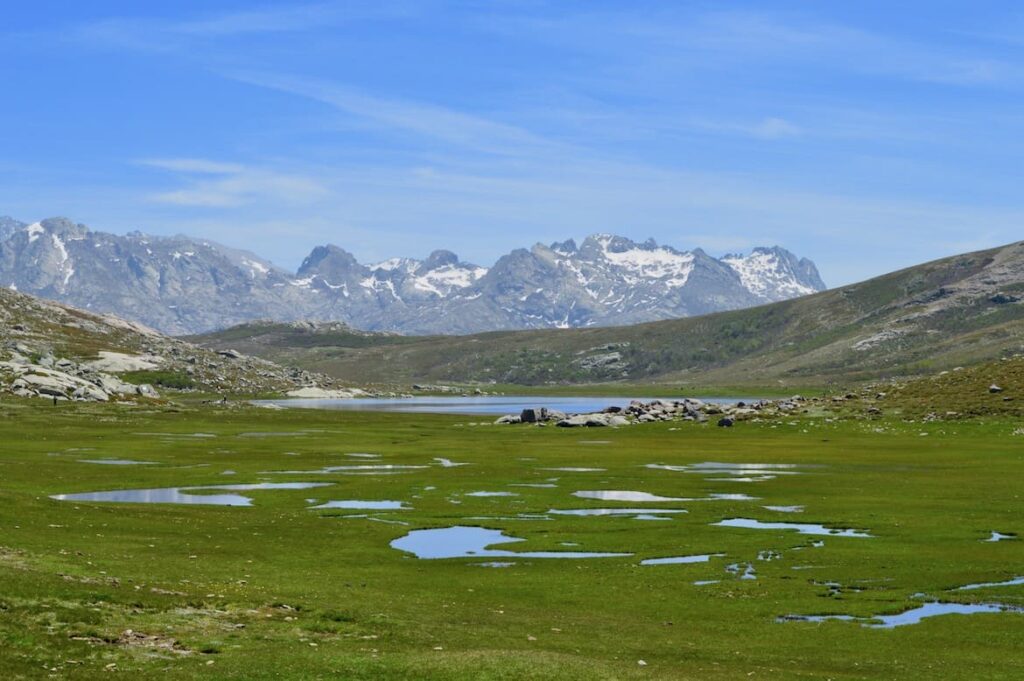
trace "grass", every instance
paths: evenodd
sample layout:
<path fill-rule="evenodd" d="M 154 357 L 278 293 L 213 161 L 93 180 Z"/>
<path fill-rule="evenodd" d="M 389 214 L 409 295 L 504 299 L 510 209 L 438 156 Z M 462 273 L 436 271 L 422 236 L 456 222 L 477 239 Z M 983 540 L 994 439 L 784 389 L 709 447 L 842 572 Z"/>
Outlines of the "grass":
<path fill-rule="evenodd" d="M 0 676 L 91 678 L 112 670 L 138 678 L 455 679 L 1020 678 L 1024 673 L 1019 637 L 1024 615 L 945 616 L 895 630 L 875 630 L 848 623 L 775 623 L 779 614 L 891 614 L 914 606 L 917 591 L 955 601 L 1024 604 L 1024 587 L 949 593 L 955 585 L 1017 577 L 1024 562 L 1024 541 L 982 543 L 991 530 L 1024 534 L 1018 487 L 1024 467 L 1024 437 L 1014 436 L 1015 420 L 995 418 L 951 423 L 801 420 L 741 424 L 732 429 L 666 424 L 596 431 L 469 424 L 490 420 L 474 417 L 175 407 L 138 408 L 69 404 L 56 407 L 17 400 L 0 403 Z M 411 529 L 476 523 L 525 540 L 500 549 L 565 551 L 564 541 L 580 545 L 574 550 L 632 552 L 634 557 L 591 560 L 517 560 L 511 569 L 484 569 L 471 559 L 423 561 L 388 546 Z M 255 501 L 251 508 L 60 502 L 52 494 L 103 490 L 253 482 L 269 480 L 334 482 L 325 489 L 247 492 Z M 762 500 L 672 503 L 690 510 L 665 522 L 562 516 L 550 521 L 484 520 L 564 508 L 616 505 L 571 497 L 580 489 L 638 490 L 667 496 L 703 497 L 712 492 L 747 492 Z M 757 483 L 715 483 L 699 475 L 644 468 L 645 463 L 681 464 L 708 461 L 806 464 L 808 472 Z M 827 538 L 821 549 L 793 532 L 728 529 L 710 525 L 730 516 L 868 529 L 873 539 Z M 455 468 L 431 467 L 390 475 L 267 474 L 373 462 L 344 455 L 376 452 L 388 464 L 428 465 L 436 456 L 474 464 Z M 372 515 L 409 526 L 352 517 L 361 512 L 310 511 L 305 499 L 405 499 L 414 509 Z M 728 554 L 704 564 L 640 567 L 642 558 L 719 552 Z M 758 580 L 740 581 L 723 570 L 729 562 L 754 563 Z M 107 457 L 157 461 L 156 466 L 102 466 L 79 461 Z M 582 465 L 607 469 L 598 473 L 544 472 L 545 467 Z M 831 597 L 824 580 L 865 589 Z M 764 505 L 805 505 L 799 515 L 768 512 Z M 518 497 L 467 497 L 477 490 L 518 492 Z M 509 487 L 556 477 L 558 488 Z M 763 550 L 781 551 L 781 560 L 757 561 Z M 699 588 L 696 580 L 721 580 Z"/>

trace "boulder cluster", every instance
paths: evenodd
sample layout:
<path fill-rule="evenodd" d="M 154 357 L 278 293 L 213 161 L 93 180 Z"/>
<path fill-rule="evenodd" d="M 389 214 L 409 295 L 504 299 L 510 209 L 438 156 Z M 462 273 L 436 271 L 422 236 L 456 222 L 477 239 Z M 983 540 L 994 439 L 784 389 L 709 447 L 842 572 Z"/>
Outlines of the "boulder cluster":
<path fill-rule="evenodd" d="M 502 424 L 532 423 L 540 425 L 554 424 L 559 427 L 614 427 L 662 421 L 686 421 L 702 423 L 708 422 L 711 417 L 717 417 L 717 425 L 730 428 L 735 422 L 762 416 L 771 416 L 803 410 L 807 400 L 798 395 L 780 400 L 760 400 L 748 403 L 742 401 L 731 404 L 717 404 L 691 398 L 676 400 L 659 399 L 647 402 L 633 399 L 627 407 L 610 406 L 598 412 L 578 414 L 569 414 L 556 410 L 550 410 L 544 407 L 524 409 L 519 415 L 511 414 L 500 417 L 495 423 Z"/>
<path fill-rule="evenodd" d="M 19 397 L 38 397 L 58 401 L 67 400 L 105 402 L 110 400 L 140 397 L 149 398 L 159 398 L 159 394 L 151 385 L 145 384 L 136 385 L 123 381 L 114 375 L 99 370 L 86 363 L 79 363 L 66 358 L 56 358 L 50 353 L 37 358 L 28 347 L 18 343 L 11 351 L 9 359 L 0 363 L 0 373 L 6 380 L 8 391 Z"/>

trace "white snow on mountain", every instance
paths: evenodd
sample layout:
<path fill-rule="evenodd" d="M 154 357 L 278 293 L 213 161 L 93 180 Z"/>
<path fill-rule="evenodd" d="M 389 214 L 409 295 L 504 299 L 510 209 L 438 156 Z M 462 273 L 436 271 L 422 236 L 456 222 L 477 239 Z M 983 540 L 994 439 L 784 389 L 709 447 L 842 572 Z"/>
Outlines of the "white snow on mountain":
<path fill-rule="evenodd" d="M 477 267 L 466 267 L 458 265 L 444 265 L 414 278 L 413 285 L 416 289 L 443 297 L 447 296 L 455 290 L 469 287 L 487 272 L 487 268 Z"/>
<path fill-rule="evenodd" d="M 611 235 L 600 235 L 596 238 L 602 247 L 604 257 L 612 264 L 647 279 L 659 279 L 670 277 L 671 286 L 684 286 L 692 270 L 694 257 L 691 253 L 682 253 L 670 248 L 662 247 L 650 248 L 636 247 L 621 251 L 610 250 L 609 246 L 615 237 Z"/>
<path fill-rule="evenodd" d="M 34 243 L 45 230 L 39 221 L 28 226 L 25 230 L 28 235 L 28 243 Z"/>
<path fill-rule="evenodd" d="M 790 267 L 784 263 L 777 253 L 767 249 L 756 249 L 747 256 L 737 255 L 727 255 L 721 260 L 737 272 L 745 288 L 760 297 L 773 300 L 796 297 L 813 293 L 817 290 L 806 283 L 799 281 Z"/>

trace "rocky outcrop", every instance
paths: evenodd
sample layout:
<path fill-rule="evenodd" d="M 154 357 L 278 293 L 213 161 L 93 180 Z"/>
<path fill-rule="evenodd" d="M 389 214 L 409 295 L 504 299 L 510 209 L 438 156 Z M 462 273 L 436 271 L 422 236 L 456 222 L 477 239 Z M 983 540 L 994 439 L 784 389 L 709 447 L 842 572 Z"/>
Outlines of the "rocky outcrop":
<path fill-rule="evenodd" d="M 36 362 L 15 351 L 7 361 L 0 362 L 0 381 L 5 382 L 10 393 L 22 397 L 38 397 L 48 399 L 105 402 L 115 399 L 124 399 L 140 397 L 151 399 L 160 398 L 159 394 L 151 385 L 145 384 L 136 385 L 125 382 L 114 376 L 64 358 L 56 360 L 51 356 L 45 356 Z"/>
<path fill-rule="evenodd" d="M 679 400 L 657 400 L 646 402 L 634 400 L 625 408 L 610 406 L 600 412 L 568 415 L 542 407 L 526 409 L 519 415 L 505 415 L 496 420 L 496 424 L 534 423 L 540 425 L 551 423 L 559 427 L 615 427 L 664 421 L 687 421 L 701 423 L 707 422 L 710 416 L 718 416 L 718 426 L 731 427 L 738 421 L 762 417 L 769 417 L 806 410 L 809 401 L 799 395 L 780 400 L 761 400 L 751 403 L 742 402 L 726 405 L 715 404 L 696 399 L 686 398 Z"/>
<path fill-rule="evenodd" d="M 284 393 L 295 390 L 319 391 L 334 396 L 367 395 L 362 391 L 347 389 L 335 379 L 300 369 L 283 367 L 271 362 L 232 351 L 217 353 L 160 334 L 143 326 L 111 317 L 93 315 L 70 307 L 45 301 L 7 289 L 0 289 L 0 391 L 20 396 L 62 400 L 103 401 L 145 398 L 154 399 L 165 393 L 200 390 L 228 394 Z"/>

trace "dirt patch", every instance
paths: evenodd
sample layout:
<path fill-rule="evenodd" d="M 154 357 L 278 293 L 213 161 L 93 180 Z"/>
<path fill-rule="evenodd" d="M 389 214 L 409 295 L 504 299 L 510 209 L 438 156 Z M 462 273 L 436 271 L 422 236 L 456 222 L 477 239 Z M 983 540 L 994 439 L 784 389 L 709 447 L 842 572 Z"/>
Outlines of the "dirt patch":
<path fill-rule="evenodd" d="M 88 642 L 93 645 L 112 645 L 134 650 L 147 650 L 183 656 L 192 655 L 195 651 L 183 645 L 171 637 L 153 634 L 148 634 L 130 629 L 126 629 L 115 638 L 106 638 L 94 636 L 71 636 L 72 640 Z"/>

